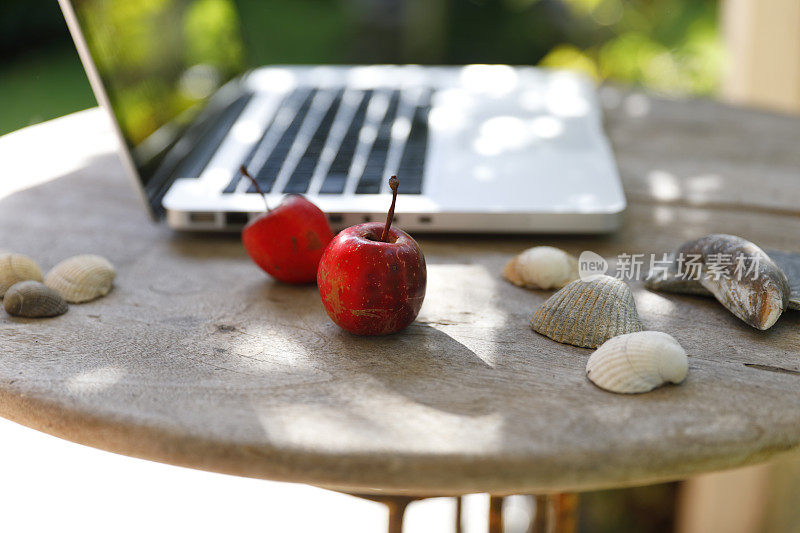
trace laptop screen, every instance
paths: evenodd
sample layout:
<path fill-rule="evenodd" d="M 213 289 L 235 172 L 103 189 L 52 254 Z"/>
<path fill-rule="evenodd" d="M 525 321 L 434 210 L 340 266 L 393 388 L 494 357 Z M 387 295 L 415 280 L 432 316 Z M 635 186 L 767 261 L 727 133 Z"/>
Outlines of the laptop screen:
<path fill-rule="evenodd" d="M 238 15 L 232 0 L 72 0 L 71 3 L 84 38 L 148 197 L 154 205 L 156 196 L 201 138 L 208 135 L 208 129 L 227 109 L 241 101 L 241 94 L 234 89 L 220 90 L 228 82 L 242 73 L 245 67 L 245 52 Z M 213 96 L 214 106 L 207 105 Z"/>

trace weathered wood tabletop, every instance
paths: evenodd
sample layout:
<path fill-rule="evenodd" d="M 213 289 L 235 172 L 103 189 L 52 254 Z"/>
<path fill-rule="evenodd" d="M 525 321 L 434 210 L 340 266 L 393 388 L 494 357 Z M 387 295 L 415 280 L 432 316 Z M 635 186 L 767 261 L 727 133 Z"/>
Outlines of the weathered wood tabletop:
<path fill-rule="evenodd" d="M 687 239 L 718 231 L 738 234 L 766 248 L 800 251 L 800 119 L 736 109 L 705 101 L 669 101 L 605 88 L 606 120 L 630 204 L 624 229 L 607 237 L 419 237 L 428 262 L 429 290 L 419 320 L 405 332 L 384 338 L 358 338 L 340 331 L 325 315 L 315 286 L 292 287 L 273 282 L 250 262 L 236 236 L 182 235 L 148 221 L 116 157 L 105 116 L 97 109 L 0 138 L 0 173 L 7 196 L 0 200 L 0 247 L 34 256 L 45 269 L 73 253 L 100 253 L 119 268 L 113 293 L 51 320 L 19 319 L 0 314 L 0 415 L 73 441 L 120 453 L 196 468 L 356 491 L 429 494 L 551 492 L 642 484 L 761 461 L 800 446 L 800 312 L 788 311 L 769 332 L 755 331 L 708 298 L 648 292 L 638 281 L 631 285 L 645 327 L 673 334 L 691 355 L 687 382 L 635 397 L 603 392 L 588 381 L 583 370 L 591 350 L 558 344 L 529 330 L 529 317 L 549 293 L 523 290 L 501 280 L 500 269 L 512 254 L 535 244 L 557 245 L 575 253 L 590 249 L 605 256 L 669 251 Z"/>

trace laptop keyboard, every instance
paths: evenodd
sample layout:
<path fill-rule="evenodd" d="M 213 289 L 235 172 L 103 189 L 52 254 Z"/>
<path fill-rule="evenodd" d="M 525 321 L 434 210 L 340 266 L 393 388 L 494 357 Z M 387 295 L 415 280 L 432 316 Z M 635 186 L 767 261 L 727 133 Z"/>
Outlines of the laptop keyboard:
<path fill-rule="evenodd" d="M 360 194 L 379 194 L 381 184 L 384 179 L 383 172 L 387 158 L 393 125 L 395 121 L 399 104 L 400 91 L 393 91 L 388 105 L 379 126 L 358 182 L 355 193 Z"/>
<path fill-rule="evenodd" d="M 283 191 L 285 193 L 305 193 L 308 189 L 313 173 L 317 165 L 337 112 L 340 106 L 343 91 L 339 91 L 332 101 L 316 129 L 302 156 L 296 165 Z"/>
<path fill-rule="evenodd" d="M 366 116 L 367 108 L 373 92 L 365 91 L 343 137 L 333 161 L 328 169 L 326 176 L 319 190 L 320 194 L 341 194 L 344 190 L 358 142 L 360 132 Z"/>
<path fill-rule="evenodd" d="M 248 168 L 265 193 L 374 194 L 384 192 L 386 179 L 392 174 L 400 176 L 400 194 L 421 194 L 428 137 L 428 120 L 432 91 L 371 90 L 298 88 L 286 96 L 264 131 L 260 139 L 243 162 Z M 224 189 L 222 193 L 233 193 L 245 186 L 238 172 Z M 249 193 L 256 193 L 255 187 L 251 185 L 245 189 Z"/>

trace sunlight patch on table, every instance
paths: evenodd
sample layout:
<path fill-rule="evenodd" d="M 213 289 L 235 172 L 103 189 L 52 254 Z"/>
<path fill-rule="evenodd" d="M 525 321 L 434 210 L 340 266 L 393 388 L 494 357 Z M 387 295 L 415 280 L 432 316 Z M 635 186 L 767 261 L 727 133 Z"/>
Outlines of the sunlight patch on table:
<path fill-rule="evenodd" d="M 116 137 L 112 134 L 109 120 L 106 114 L 99 109 L 90 109 L 22 129 L 0 137 L 0 161 L 2 161 L 5 179 L 0 180 L 0 199 L 15 193 L 50 181 L 85 167 L 93 158 L 115 152 L 118 146 Z"/>
<path fill-rule="evenodd" d="M 112 367 L 100 367 L 82 373 L 72 377 L 67 383 L 67 389 L 76 394 L 96 393 L 101 392 L 113 386 L 120 381 L 124 373 L 122 370 Z"/>

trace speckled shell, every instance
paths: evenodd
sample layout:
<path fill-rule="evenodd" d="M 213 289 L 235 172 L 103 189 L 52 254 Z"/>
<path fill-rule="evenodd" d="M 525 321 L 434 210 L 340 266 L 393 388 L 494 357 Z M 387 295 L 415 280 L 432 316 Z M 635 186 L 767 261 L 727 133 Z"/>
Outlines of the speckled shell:
<path fill-rule="evenodd" d="M 714 296 L 700 284 L 699 280 L 686 279 L 679 274 L 674 254 L 670 254 L 666 260 L 670 262 L 668 266 L 665 270 L 654 269 L 647 274 L 644 280 L 644 285 L 649 289 L 656 291 L 709 296 Z"/>
<path fill-rule="evenodd" d="M 699 280 L 686 280 L 679 275 L 673 253 L 668 260 L 672 261 L 666 272 L 655 270 L 648 273 L 644 283 L 647 288 L 656 291 L 691 294 L 713 297 L 713 294 L 702 285 Z M 788 304 L 788 308 L 800 310 L 800 254 L 769 249 L 766 253 L 779 269 L 783 271 L 788 280 L 790 292 Z"/>
<path fill-rule="evenodd" d="M 741 255 L 758 259 L 759 264 L 757 280 L 747 275 L 740 280 L 733 274 L 734 266 L 725 266 L 724 269 L 730 276 L 716 278 L 705 275 L 700 280 L 701 285 L 711 292 L 717 300 L 736 316 L 748 324 L 760 330 L 767 330 L 773 325 L 788 306 L 790 293 L 789 283 L 785 274 L 769 257 L 763 250 L 754 244 L 740 237 L 722 234 L 713 234 L 685 244 L 678 250 L 678 254 L 694 253 L 702 255 L 703 264 L 707 265 L 712 254 L 730 254 L 734 257 Z"/>
<path fill-rule="evenodd" d="M 793 300 L 790 282 L 783 270 L 760 248 L 753 243 L 737 236 L 722 234 L 712 234 L 683 244 L 673 256 L 673 262 L 665 276 L 650 272 L 644 284 L 654 290 L 698 294 L 711 294 L 733 314 L 751 326 L 761 330 L 769 329 L 791 303 L 794 308 L 800 302 Z M 693 255 L 700 256 L 701 274 L 699 280 L 685 279 L 679 275 L 675 258 L 680 258 L 682 253 L 684 258 Z M 736 259 L 739 255 L 758 262 L 757 276 L 748 275 L 740 276 L 736 273 Z M 716 264 L 717 275 L 709 275 L 708 265 L 715 256 L 719 259 L 724 256 L 731 259 Z"/>
<path fill-rule="evenodd" d="M 631 290 L 623 281 L 609 276 L 601 275 L 589 281 L 576 280 L 568 284 L 543 303 L 531 320 L 531 326 L 533 330 L 558 342 L 589 348 L 594 348 L 611 338 L 622 334 L 641 331 L 643 327 L 637 311 Z"/>
<path fill-rule="evenodd" d="M 590 356 L 586 368 L 588 378 L 600 388 L 617 393 L 641 393 L 650 391 L 666 383 L 681 383 L 686 377 L 688 370 L 688 359 L 685 351 L 675 339 L 666 333 L 651 331 L 644 331 L 617 336 L 607 341 Z"/>
<path fill-rule="evenodd" d="M 560 249 L 548 246 L 539 246 L 527 249 L 510 260 L 506 265 L 503 271 L 504 278 L 517 286 L 534 289 L 546 289 L 561 288 L 571 281 L 578 279 L 578 259 Z"/>
<path fill-rule="evenodd" d="M 65 313 L 68 309 L 67 303 L 56 291 L 37 281 L 23 281 L 13 285 L 6 293 L 3 302 L 5 310 L 11 315 L 31 318 L 56 316 Z"/>
<path fill-rule="evenodd" d="M 110 262 L 104 258 L 96 255 L 82 255 L 69 258 L 59 263 L 48 272 L 44 280 L 45 285 L 54 289 L 69 303 L 79 303 L 86 302 L 105 295 L 110 291 L 116 273 Z"/>
<path fill-rule="evenodd" d="M 0 255 L 0 297 L 3 297 L 8 289 L 13 285 L 21 281 L 31 280 L 38 281 L 42 281 L 42 273 L 40 269 L 33 259 L 24 255 L 5 252 Z"/>

